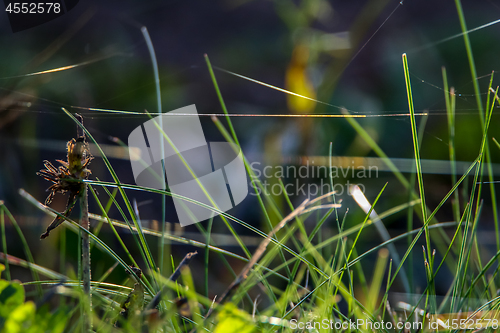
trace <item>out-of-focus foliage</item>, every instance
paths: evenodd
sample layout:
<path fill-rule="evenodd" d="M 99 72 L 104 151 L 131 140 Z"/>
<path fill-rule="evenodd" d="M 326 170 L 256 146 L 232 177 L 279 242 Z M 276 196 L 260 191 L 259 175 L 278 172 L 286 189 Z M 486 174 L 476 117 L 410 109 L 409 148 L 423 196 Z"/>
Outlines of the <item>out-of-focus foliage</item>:
<path fill-rule="evenodd" d="M 37 308 L 34 302 L 25 300 L 25 290 L 19 281 L 7 281 L 0 278 L 0 328 L 2 333 L 31 333 L 46 332 L 59 333 L 64 331 L 69 317 L 67 309 L 63 308 L 59 308 L 55 310 L 50 310 L 48 305 Z M 0 264 L 0 274 L 6 267 Z"/>

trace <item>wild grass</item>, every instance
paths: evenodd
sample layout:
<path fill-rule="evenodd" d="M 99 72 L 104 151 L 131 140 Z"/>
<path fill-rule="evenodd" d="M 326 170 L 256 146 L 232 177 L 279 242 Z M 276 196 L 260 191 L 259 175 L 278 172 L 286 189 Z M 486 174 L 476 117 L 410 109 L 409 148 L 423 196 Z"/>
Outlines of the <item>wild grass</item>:
<path fill-rule="evenodd" d="M 89 129 L 82 125 L 72 113 L 63 108 L 64 113 L 78 125 L 96 148 L 113 181 L 84 180 L 89 197 L 98 206 L 98 212 L 85 213 L 76 221 L 45 205 L 21 188 L 20 193 L 29 203 L 47 214 L 64 220 L 63 227 L 89 240 L 92 247 L 110 257 L 116 263 L 99 276 L 93 274 L 89 285 L 92 301 L 82 291 L 82 275 L 54 271 L 36 264 L 22 231 L 8 207 L 0 201 L 0 223 L 4 268 L 0 288 L 0 313 L 4 326 L 14 333 L 28 326 L 32 331 L 73 332 L 93 331 L 100 332 L 290 332 L 301 331 L 320 332 L 339 331 L 415 332 L 437 330 L 455 332 L 469 326 L 472 319 L 474 329 L 496 329 L 500 324 L 496 312 L 500 299 L 497 295 L 500 254 L 500 236 L 498 228 L 498 213 L 489 145 L 491 120 L 495 106 L 499 105 L 498 88 L 492 89 L 492 75 L 484 107 L 476 79 L 473 83 L 482 132 L 476 158 L 459 178 L 456 173 L 456 118 L 454 89 L 448 87 L 446 69 L 442 71 L 448 130 L 449 159 L 452 172 L 448 191 L 434 208 L 428 204 L 421 163 L 421 140 L 426 117 L 417 125 L 411 85 L 409 60 L 404 53 L 402 76 L 405 80 L 410 118 L 415 165 L 415 173 L 408 178 L 401 173 L 369 133 L 344 109 L 345 121 L 387 165 L 406 190 L 407 202 L 372 216 L 388 184 L 380 187 L 363 219 L 353 221 L 335 193 L 305 201 L 295 207 L 285 190 L 282 199 L 288 209 L 284 212 L 273 196 L 255 191 L 263 223 L 270 231 L 266 232 L 228 213 L 174 193 L 121 182 L 110 161 Z M 220 215 L 204 223 L 196 224 L 204 242 L 170 233 L 163 222 L 161 231 L 142 227 L 138 208 L 131 199 L 132 191 L 148 192 L 162 197 L 162 222 L 165 218 L 165 196 L 172 196 L 210 209 Z M 372 231 L 376 222 L 407 212 L 407 231 L 380 243 L 367 250 L 359 244 L 363 235 Z M 486 257 L 477 234 L 484 214 L 483 178 L 488 180 L 492 214 L 495 223 L 496 253 Z M 209 58 L 205 56 L 206 65 L 226 121 L 213 117 L 213 122 L 227 142 L 240 145 Z M 215 254 L 232 275 L 232 282 L 220 296 L 210 300 L 210 254 Z M 186 244 L 197 248 L 204 264 L 202 285 L 196 283 L 201 272 L 194 272 L 189 263 L 195 253 L 187 253 L 183 261 L 176 263 L 170 251 L 176 244 Z M 24 291 L 12 278 L 12 265 L 30 269 L 32 280 L 23 284 L 36 287 L 35 303 L 25 300 Z M 238 246 L 238 250 L 227 250 L 212 237 L 213 225 L 222 221 Z M 9 222 L 16 231 L 25 254 L 25 260 L 8 254 L 5 226 Z M 389 296 L 404 269 L 409 280 L 405 302 L 391 303 Z M 474 61 L 460 2 L 456 0 L 472 77 L 476 78 Z M 445 267 L 453 277 L 444 296 L 436 294 L 436 280 Z M 237 231 L 236 225 L 249 231 L 259 238 L 260 245 L 252 252 Z M 122 284 L 108 282 L 109 275 L 118 266 L 130 273 L 130 279 Z M 124 256 L 100 238 L 99 233 L 103 226 L 109 227 Z M 161 109 L 158 71 L 152 45 L 146 30 L 142 29 L 151 52 L 157 88 L 159 114 Z M 420 266 L 427 280 L 423 290 L 418 290 L 412 274 Z M 401 259 L 396 260 L 389 245 L 407 241 L 407 246 Z M 439 222 L 435 216 L 450 205 L 455 221 Z M 255 188 L 264 188 L 245 159 L 246 170 Z M 86 216 L 99 224 L 91 231 L 80 223 Z M 124 229 L 133 234 L 133 243 L 129 244 L 122 239 Z M 242 261 L 243 270 L 234 270 L 229 259 Z M 322 234 L 327 223 L 335 227 L 335 235 Z M 458 189 L 467 185 L 466 200 L 460 200 Z M 112 219 L 108 213 L 114 206 L 122 219 Z M 56 294 L 60 296 L 56 311 L 49 307 Z M 423 234 L 423 263 L 417 261 Z M 152 253 L 152 239 L 159 244 L 159 254 Z M 413 229 L 413 215 L 421 221 L 421 227 Z M 134 258 L 132 247 L 139 252 L 141 258 Z M 61 250 L 61 262 L 65 263 L 66 253 Z M 344 323 L 364 324 L 345 328 Z M 64 249 L 66 234 L 60 231 Z M 143 263 L 142 272 L 132 269 Z M 270 215 L 278 216 L 279 222 L 274 222 Z M 260 290 L 260 298 L 255 298 L 255 290 Z M 82 196 L 82 207 L 88 206 Z M 330 143 L 330 162 L 333 153 Z"/>

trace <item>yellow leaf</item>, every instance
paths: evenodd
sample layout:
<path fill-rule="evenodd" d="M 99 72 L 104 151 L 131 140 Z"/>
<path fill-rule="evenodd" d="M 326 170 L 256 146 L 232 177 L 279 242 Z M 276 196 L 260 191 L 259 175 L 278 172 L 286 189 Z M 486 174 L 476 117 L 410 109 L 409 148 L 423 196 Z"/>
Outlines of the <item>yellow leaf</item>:
<path fill-rule="evenodd" d="M 239 309 L 232 303 L 227 303 L 217 317 L 218 318 L 218 322 L 213 332 L 214 333 L 250 333 L 255 332 L 257 328 L 252 320 L 251 316 L 247 313 Z"/>
<path fill-rule="evenodd" d="M 309 55 L 308 49 L 304 46 L 299 44 L 294 50 L 291 61 L 287 69 L 285 81 L 287 90 L 309 98 L 316 99 L 316 93 L 312 83 L 307 74 L 307 62 Z M 316 102 L 302 97 L 291 95 L 287 95 L 287 102 L 290 110 L 295 113 L 311 113 L 315 108 Z"/>
<path fill-rule="evenodd" d="M 18 333 L 25 332 L 27 328 L 31 327 L 35 318 L 35 314 L 36 308 L 34 302 L 29 301 L 20 305 L 13 311 L 9 315 L 5 323 L 4 330 L 1 332 Z"/>

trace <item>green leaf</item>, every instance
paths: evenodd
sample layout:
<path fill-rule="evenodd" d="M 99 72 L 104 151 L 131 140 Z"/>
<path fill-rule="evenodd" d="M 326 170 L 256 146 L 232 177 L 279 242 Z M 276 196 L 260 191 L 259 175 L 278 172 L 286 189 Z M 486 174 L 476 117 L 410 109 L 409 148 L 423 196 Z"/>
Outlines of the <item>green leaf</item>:
<path fill-rule="evenodd" d="M 66 327 L 67 322 L 71 316 L 70 308 L 65 306 L 57 308 L 55 312 L 51 313 L 50 308 L 47 303 L 39 309 L 37 309 L 36 318 L 35 322 L 29 330 L 25 331 L 27 333 L 43 332 L 58 333 L 63 333 Z"/>
<path fill-rule="evenodd" d="M 29 301 L 20 305 L 13 310 L 10 314 L 6 320 L 3 332 L 15 333 L 22 332 L 26 332 L 28 328 L 32 327 L 35 317 L 36 306 L 33 302 Z"/>
<path fill-rule="evenodd" d="M 11 312 L 19 306 L 24 303 L 25 296 L 23 288 L 20 283 L 16 282 L 9 282 L 4 280 L 0 280 L 0 316 L 6 318 L 8 317 Z"/>
<path fill-rule="evenodd" d="M 218 323 L 215 328 L 213 332 L 216 333 L 248 333 L 255 332 L 257 328 L 252 320 L 251 316 L 247 313 L 239 309 L 232 303 L 227 303 L 217 317 L 218 319 Z"/>

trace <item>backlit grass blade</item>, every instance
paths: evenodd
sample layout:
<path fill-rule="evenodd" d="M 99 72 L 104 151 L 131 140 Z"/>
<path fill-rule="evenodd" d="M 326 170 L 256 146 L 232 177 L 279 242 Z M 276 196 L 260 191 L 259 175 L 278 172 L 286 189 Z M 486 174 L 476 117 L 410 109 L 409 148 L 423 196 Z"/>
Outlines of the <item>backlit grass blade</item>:
<path fill-rule="evenodd" d="M 406 53 L 402 55 L 406 86 L 407 95 L 409 108 L 413 142 L 415 159 L 417 176 L 421 203 L 422 215 L 425 222 L 427 219 L 427 214 L 426 207 L 424 186 L 423 181 L 422 170 L 420 158 L 419 139 L 418 139 L 414 108 L 409 69 L 408 64 Z M 427 227 L 425 227 L 425 233 L 428 255 L 429 259 L 431 256 L 431 247 L 430 236 Z M 430 269 L 432 270 L 432 266 Z"/>
<path fill-rule="evenodd" d="M 455 144 L 455 125 L 456 97 L 453 88 L 449 89 L 447 76 L 445 67 L 443 65 L 442 70 L 444 93 L 446 107 L 448 126 L 448 137 L 449 155 L 451 171 L 451 175 L 452 183 L 456 183 L 456 167 Z M 455 192 L 454 197 L 453 208 L 453 212 L 455 220 L 458 220 L 460 216 L 460 205 L 459 196 L 458 192 Z"/>
<path fill-rule="evenodd" d="M 91 185 L 88 185 L 89 188 L 102 213 L 108 224 L 112 230 L 117 239 L 127 255 L 135 267 L 138 267 L 138 265 L 125 244 L 116 230 L 113 225 L 113 224 L 108 216 L 107 212 L 102 205 L 95 191 Z"/>

